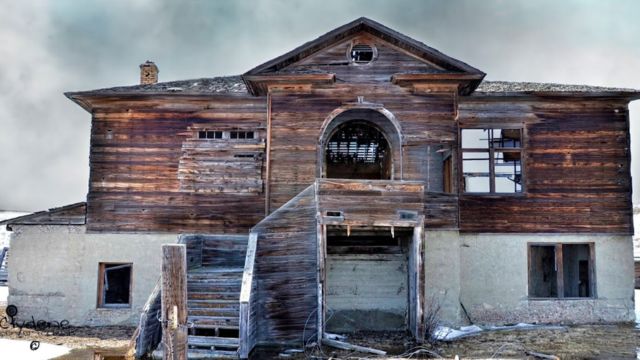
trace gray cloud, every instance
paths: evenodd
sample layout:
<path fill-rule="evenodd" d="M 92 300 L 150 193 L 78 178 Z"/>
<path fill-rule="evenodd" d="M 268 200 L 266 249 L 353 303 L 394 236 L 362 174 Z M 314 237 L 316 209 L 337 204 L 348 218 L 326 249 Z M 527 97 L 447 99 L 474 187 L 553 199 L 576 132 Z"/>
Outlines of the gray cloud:
<path fill-rule="evenodd" d="M 90 115 L 62 96 L 64 91 L 89 89 L 137 83 L 138 65 L 149 58 L 159 64 L 161 81 L 241 73 L 255 66 L 360 16 L 367 16 L 487 72 L 489 79 L 573 83 L 640 88 L 640 41 L 639 2 L 632 0 L 610 2 L 594 1 L 457 0 L 453 1 L 371 0 L 275 1 L 195 1 L 145 0 L 79 2 L 70 0 L 42 1 L 18 1 L 2 0 L 0 16 L 0 130 L 0 209 L 37 210 L 83 200 L 87 192 Z M 637 139 L 639 130 L 635 124 L 640 118 L 640 101 L 631 105 L 633 138 Z M 640 158 L 640 148 L 632 146 L 634 160 Z M 634 175 L 639 173 L 640 163 L 633 162 Z"/>

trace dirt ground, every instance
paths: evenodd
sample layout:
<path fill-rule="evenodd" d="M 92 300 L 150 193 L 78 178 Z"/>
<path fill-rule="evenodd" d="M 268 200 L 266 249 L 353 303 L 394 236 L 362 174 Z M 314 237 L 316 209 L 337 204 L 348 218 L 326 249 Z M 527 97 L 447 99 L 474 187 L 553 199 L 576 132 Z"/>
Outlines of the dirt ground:
<path fill-rule="evenodd" d="M 451 342 L 440 342 L 433 345 L 416 346 L 405 333 L 376 333 L 366 332 L 349 335 L 346 341 L 353 344 L 387 351 L 388 356 L 379 356 L 337 349 L 325 346 L 307 348 L 305 353 L 291 352 L 284 356 L 280 356 L 286 349 L 263 348 L 253 352 L 255 359 L 337 359 L 361 359 L 365 358 L 386 359 L 410 358 L 415 359 L 438 358 L 454 358 L 457 354 L 461 358 L 477 359 L 500 358 L 536 358 L 528 354 L 532 352 L 556 356 L 562 359 L 640 359 L 640 328 L 632 324 L 619 324 L 617 325 L 591 325 L 569 326 L 558 329 L 517 330 L 501 331 L 488 331 Z M 52 328 L 37 330 L 15 326 L 7 326 L 7 322 L 0 321 L 0 338 L 27 340 L 35 340 L 46 343 L 66 346 L 75 350 L 59 359 L 92 359 L 95 351 L 105 354 L 123 354 L 123 350 L 127 347 L 135 328 L 120 326 L 94 327 L 76 327 Z M 0 312 L 0 320 L 5 316 L 3 308 Z"/>
<path fill-rule="evenodd" d="M 22 323 L 17 321 L 15 325 L 11 325 L 5 313 L 5 308 L 0 309 L 0 338 L 36 341 L 58 345 L 63 345 L 73 349 L 84 348 L 117 349 L 128 346 L 130 340 L 135 330 L 133 327 L 121 326 L 90 327 L 56 326 L 57 324 L 47 327 L 41 325 L 41 329 L 35 330 L 26 325 L 21 328 Z"/>
<path fill-rule="evenodd" d="M 334 359 L 361 359 L 365 358 L 386 359 L 394 359 L 409 358 L 413 359 L 444 358 L 452 359 L 457 355 L 462 359 L 541 359 L 534 354 L 553 356 L 562 359 L 640 359 L 640 329 L 631 324 L 621 324 L 619 325 L 592 325 L 570 326 L 560 329 L 489 331 L 450 342 L 440 342 L 434 345 L 416 346 L 404 334 L 389 334 L 363 333 L 350 335 L 346 341 L 352 344 L 388 351 L 387 357 L 336 349 L 328 347 L 307 349 L 306 353 L 291 353 L 287 358 L 297 360 L 313 358 Z M 261 354 L 255 357 L 260 360 L 278 358 L 283 349 L 262 349 Z"/>

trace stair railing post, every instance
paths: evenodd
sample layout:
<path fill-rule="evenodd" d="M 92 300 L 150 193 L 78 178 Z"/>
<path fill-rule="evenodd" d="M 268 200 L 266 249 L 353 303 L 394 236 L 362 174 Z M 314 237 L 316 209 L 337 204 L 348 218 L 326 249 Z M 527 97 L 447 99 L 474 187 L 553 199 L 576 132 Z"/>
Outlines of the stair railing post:
<path fill-rule="evenodd" d="M 186 250 L 185 245 L 177 244 L 162 245 L 162 271 L 161 306 L 164 351 L 163 352 L 163 359 L 168 360 L 187 360 L 187 273 Z"/>

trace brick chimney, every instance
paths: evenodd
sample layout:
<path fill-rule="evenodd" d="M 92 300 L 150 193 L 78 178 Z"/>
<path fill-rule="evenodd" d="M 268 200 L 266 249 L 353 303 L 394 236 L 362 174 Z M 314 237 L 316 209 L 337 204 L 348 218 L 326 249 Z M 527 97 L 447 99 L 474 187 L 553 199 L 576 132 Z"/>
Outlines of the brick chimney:
<path fill-rule="evenodd" d="M 146 62 L 140 65 L 140 84 L 143 85 L 150 84 L 154 84 L 158 82 L 158 75 L 159 71 L 157 67 L 154 62 L 147 60 Z"/>

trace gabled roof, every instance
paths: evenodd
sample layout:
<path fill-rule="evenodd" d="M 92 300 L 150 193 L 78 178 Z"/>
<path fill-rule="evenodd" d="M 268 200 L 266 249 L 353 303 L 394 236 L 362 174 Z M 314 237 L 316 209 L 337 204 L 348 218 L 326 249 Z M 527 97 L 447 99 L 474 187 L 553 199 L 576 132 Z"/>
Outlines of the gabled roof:
<path fill-rule="evenodd" d="M 448 56 L 429 46 L 365 17 L 361 17 L 353 21 L 337 28 L 278 57 L 262 64 L 246 72 L 243 76 L 273 73 L 318 51 L 361 32 L 367 32 L 383 40 L 409 52 L 424 60 L 437 65 L 451 72 L 470 73 L 481 75 L 485 75 L 483 72 L 461 61 Z"/>
<path fill-rule="evenodd" d="M 86 202 L 80 202 L 64 206 L 50 209 L 45 211 L 41 211 L 26 215 L 2 221 L 0 221 L 0 225 L 5 225 L 9 226 L 14 225 L 84 225 L 86 222 Z"/>
<path fill-rule="evenodd" d="M 295 82 L 324 83 L 335 81 L 335 77 L 328 73 L 324 77 L 315 73 L 292 73 L 282 70 L 291 65 L 339 42 L 363 32 L 367 33 L 411 54 L 427 63 L 433 64 L 441 68 L 443 73 L 450 74 L 450 78 L 443 77 L 439 74 L 429 73 L 397 73 L 390 79 L 397 84 L 408 84 L 415 82 L 452 80 L 459 83 L 459 93 L 466 95 L 472 92 L 487 74 L 461 61 L 448 56 L 429 46 L 365 17 L 361 17 L 349 23 L 339 27 L 276 58 L 266 62 L 246 72 L 242 77 L 250 93 L 254 95 L 263 95 L 266 91 L 265 84 L 271 82 L 281 82 L 285 83 L 295 77 Z M 397 75 L 403 75 L 401 80 L 397 81 Z"/>

